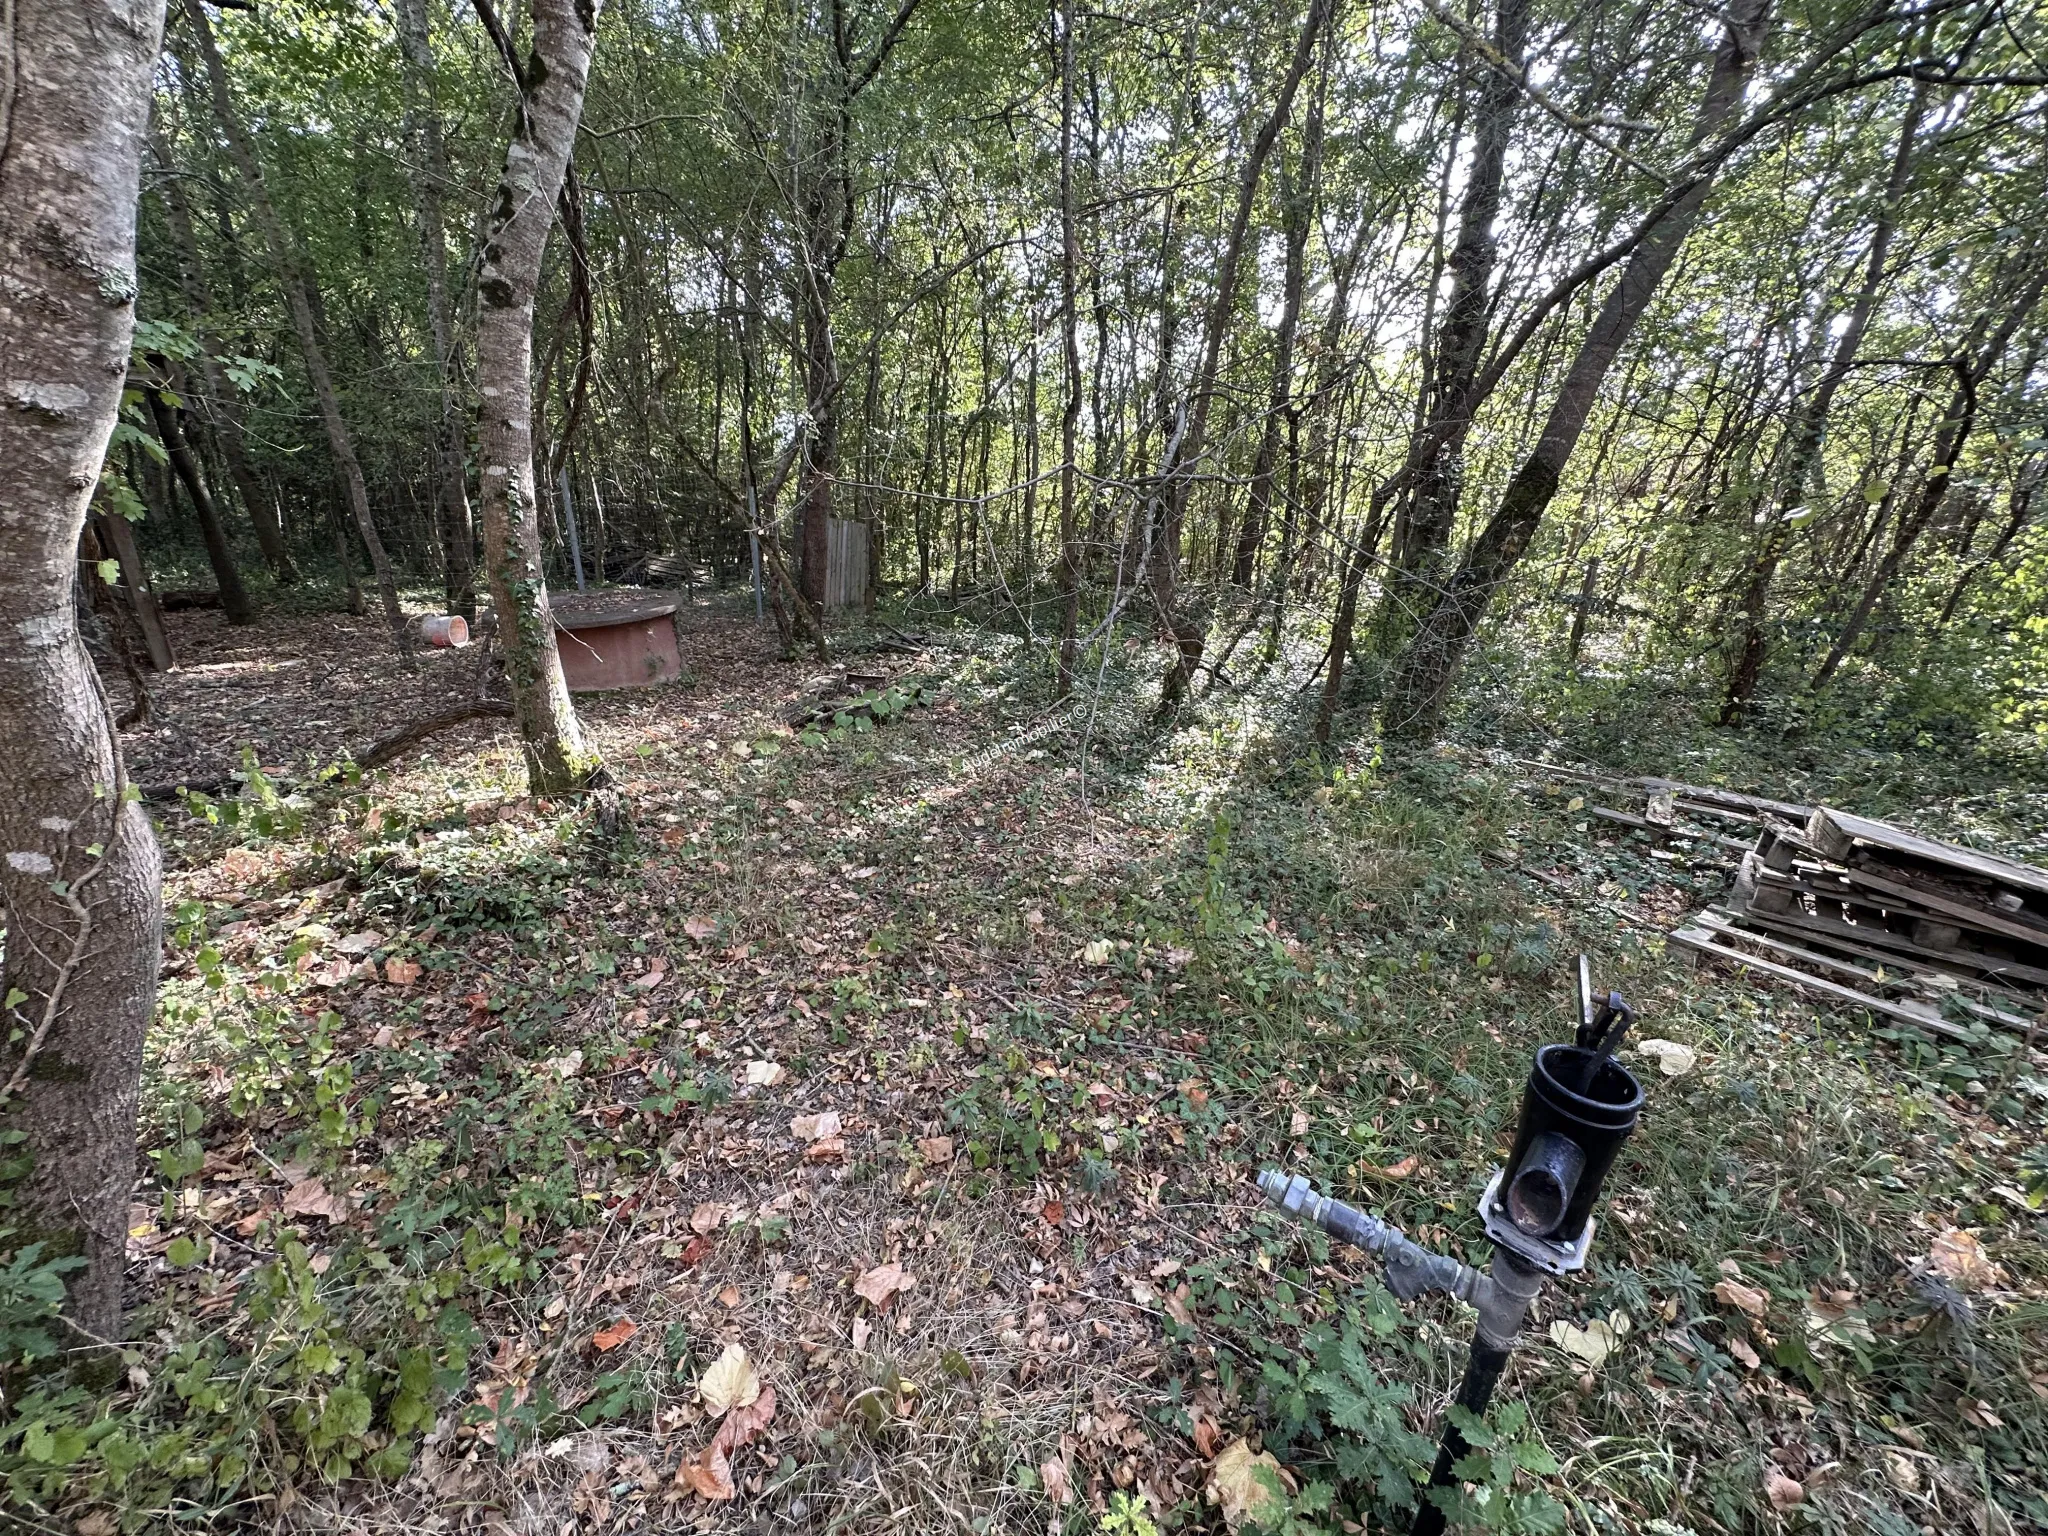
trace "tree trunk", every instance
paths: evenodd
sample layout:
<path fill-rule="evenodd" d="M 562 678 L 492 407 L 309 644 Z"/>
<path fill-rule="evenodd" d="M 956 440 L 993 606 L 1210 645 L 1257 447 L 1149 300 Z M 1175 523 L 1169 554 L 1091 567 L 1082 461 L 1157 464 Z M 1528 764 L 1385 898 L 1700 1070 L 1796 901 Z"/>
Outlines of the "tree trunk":
<path fill-rule="evenodd" d="M 19 1133 L 28 1171 L 11 1192 L 9 1248 L 44 1242 L 44 1256 L 84 1259 L 66 1278 L 65 1314 L 94 1339 L 118 1339 L 142 1045 L 154 1005 L 163 927 L 159 854 L 148 819 L 132 799 L 105 695 L 80 637 L 74 596 L 79 540 L 119 407 L 132 337 L 137 187 L 163 16 L 160 2 L 9 5 L 0 60 L 0 347 L 7 366 L 0 392 L 0 656 L 0 902 L 7 933 L 0 1001 L 0 1129 Z"/>
<path fill-rule="evenodd" d="M 536 794 L 583 790 L 602 772 L 601 760 L 586 744 L 562 674 L 544 573 L 544 555 L 537 518 L 532 433 L 532 329 L 536 292 L 547 239 L 576 133 L 602 0 L 533 0 L 533 49 L 523 74 L 519 111 L 489 219 L 478 284 L 477 375 L 483 404 L 480 423 L 480 504 L 486 571 L 505 652 L 531 790 Z"/>
<path fill-rule="evenodd" d="M 1234 215 L 1219 258 L 1216 284 L 1205 322 L 1203 348 L 1184 417 L 1184 428 L 1172 450 L 1162 455 L 1159 532 L 1152 559 L 1155 602 L 1175 651 L 1162 685 L 1159 712 L 1166 715 L 1178 706 L 1201 657 L 1206 629 L 1198 619 L 1181 611 L 1178 578 L 1183 524 L 1196 473 L 1206 449 L 1206 425 L 1216 390 L 1222 344 L 1234 316 L 1244 246 L 1264 166 L 1291 114 L 1294 99 L 1311 61 L 1332 0 L 1311 0 L 1296 47 L 1271 110 L 1255 136 L 1242 173 Z"/>
<path fill-rule="evenodd" d="M 193 507 L 221 599 L 224 615 L 232 626 L 253 623 L 255 612 L 233 557 L 219 514 L 200 468 L 179 425 L 179 411 L 171 406 L 156 383 L 149 383 L 143 390 L 156 434 Z M 150 357 L 151 366 L 166 373 L 169 365 L 160 355 Z"/>
<path fill-rule="evenodd" d="M 1737 720 L 1754 695 L 1767 654 L 1765 623 L 1768 595 L 1793 531 L 1790 519 L 1807 493 L 1823 447 L 1833 399 L 1850 372 L 1877 301 L 1901 203 L 1910 178 L 1915 138 L 1924 107 L 1926 87 L 1915 90 L 1902 127 L 1866 258 L 1862 283 L 1826 369 L 1811 398 L 1790 427 L 1791 441 L 1773 516 L 1762 534 L 1750 566 L 1743 598 L 1743 629 L 1719 718 L 1724 726 Z"/>
<path fill-rule="evenodd" d="M 2017 329 L 2033 311 L 2048 284 L 2048 265 L 2038 247 L 2023 260 L 2034 269 L 1995 331 L 1974 356 L 1966 350 L 1956 365 L 1956 386 L 1951 402 L 1936 436 L 1933 463 L 1911 510 L 1899 521 L 1890 544 L 1810 684 L 1816 692 L 1827 684 L 1853 649 L 1876 605 L 1898 574 L 1908 553 L 1942 506 L 1979 411 L 1978 389 L 1996 366 Z M 1993 291 L 2007 291 L 2001 283 Z"/>
<path fill-rule="evenodd" d="M 464 470 L 464 413 L 456 374 L 457 360 L 446 281 L 446 246 L 442 191 L 450 180 L 437 99 L 426 0 L 397 0 L 397 29 L 404 61 L 408 127 L 415 154 L 409 162 L 426 283 L 427 310 L 438 375 L 440 406 L 433 452 L 438 499 L 438 525 L 443 558 L 445 602 L 449 610 L 475 621 L 474 532 Z"/>
<path fill-rule="evenodd" d="M 276 581 L 287 586 L 299 579 L 272 504 L 266 499 L 249 460 L 239 397 L 219 364 L 221 345 L 208 320 L 216 308 L 201 262 L 189 201 L 174 161 L 162 136 L 151 134 L 151 149 L 164 174 L 163 187 L 171 232 L 177 247 L 181 287 L 193 316 L 199 346 L 198 361 L 208 395 L 208 413 L 218 431 L 228 463 L 229 474 L 257 536 L 259 547 Z"/>
<path fill-rule="evenodd" d="M 1077 330 L 1078 223 L 1074 179 L 1075 61 L 1075 0 L 1058 0 L 1059 54 L 1061 105 L 1060 221 L 1061 225 L 1060 291 L 1063 377 L 1058 575 L 1059 608 L 1058 691 L 1062 699 L 1072 692 L 1077 657 L 1079 582 L 1081 555 L 1077 539 L 1076 504 L 1076 459 L 1082 383 Z"/>
<path fill-rule="evenodd" d="M 200 0 L 184 0 L 184 13 L 200 49 L 216 114 L 276 267 L 332 453 L 343 479 L 351 515 L 370 557 L 392 641 L 406 670 L 415 668 L 411 638 L 398 597 L 395 574 L 371 516 L 365 481 L 320 342 L 315 315 L 317 300 L 313 278 L 271 198 L 254 145 L 235 107 L 228 77 Z"/>
<path fill-rule="evenodd" d="M 1714 182 L 1704 173 L 1635 244 L 1621 278 L 1608 295 L 1560 385 L 1536 447 L 1511 479 L 1493 515 L 1422 621 L 1396 667 L 1381 721 L 1386 735 L 1415 744 L 1428 744 L 1440 730 L 1448 696 L 1471 640 L 1494 595 L 1518 565 L 1552 500 L 1610 367 L 1681 249 Z M 1762 41 L 1770 0 L 1735 0 L 1725 18 L 1725 33 L 1689 140 L 1696 146 L 1720 130 L 1738 108 Z"/>
<path fill-rule="evenodd" d="M 1463 482 L 1463 449 L 1482 397 L 1475 386 L 1490 313 L 1490 284 L 1498 252 L 1493 228 L 1499 216 L 1507 153 L 1523 91 L 1508 70 L 1521 70 L 1527 40 L 1529 0 L 1500 0 L 1493 46 L 1499 63 L 1486 66 L 1476 105 L 1472 157 L 1460 212 L 1458 237 L 1450 259 L 1451 289 L 1437 341 L 1408 508 L 1392 553 L 1395 565 L 1375 628 L 1382 654 L 1394 653 L 1413 631 L 1413 616 L 1428 611 L 1441 585 L 1445 555 L 1459 507 Z"/>

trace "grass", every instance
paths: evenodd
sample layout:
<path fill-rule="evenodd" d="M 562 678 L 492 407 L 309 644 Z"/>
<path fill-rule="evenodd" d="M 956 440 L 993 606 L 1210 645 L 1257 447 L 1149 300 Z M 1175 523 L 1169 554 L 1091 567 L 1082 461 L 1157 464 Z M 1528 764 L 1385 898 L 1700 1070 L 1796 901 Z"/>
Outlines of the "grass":
<path fill-rule="evenodd" d="M 691 681 L 671 691 L 585 700 L 584 715 L 635 812 L 625 843 L 602 838 L 574 805 L 525 799 L 508 739 L 447 737 L 369 780 L 287 793 L 264 824 L 166 815 L 177 929 L 146 1084 L 153 1181 L 137 1196 L 132 1371 L 108 1390 L 10 1372 L 0 1472 L 19 1518 L 43 1529 L 226 1529 L 238 1523 L 354 1529 L 776 1527 L 816 1531 L 1207 1528 L 1212 1463 L 1240 1435 L 1277 1456 L 1292 1484 L 1264 1515 L 1283 1530 L 1373 1529 L 1411 1502 L 1471 1327 L 1453 1302 L 1398 1308 L 1359 1261 L 1258 1204 L 1252 1173 L 1279 1162 L 1477 1262 L 1486 1251 L 1471 1208 L 1509 1133 L 1532 1047 L 1570 1030 L 1570 958 L 1583 947 L 1656 1035 L 1696 1047 L 1690 1074 L 1647 1077 L 1651 1107 L 1613 1175 L 1591 1272 L 1549 1292 L 1501 1391 L 1500 1439 L 1460 1508 L 1475 1527 L 1615 1531 L 2020 1529 L 2044 1519 L 2043 1084 L 2020 1058 L 1971 1059 L 1683 962 L 1660 930 L 1719 883 L 1585 828 L 1576 808 L 1479 744 L 1391 768 L 1356 754 L 1305 767 L 1287 688 L 1212 697 L 1166 734 L 1144 727 L 1145 653 L 1113 651 L 1087 726 L 1023 739 L 1054 708 L 1040 664 L 1008 637 L 942 629 L 915 668 L 947 679 L 933 700 L 811 746 L 774 728 L 808 671 L 771 661 L 749 626 L 702 608 L 687 615 Z M 778 1397 L 772 1423 L 733 1459 L 734 1500 L 707 1503 L 677 1479 L 714 1433 L 699 1374 L 735 1343 Z M 1968 1298 L 1929 1279 L 1923 1256 L 1947 1229 L 1973 1230 L 2004 1276 Z M 1552 1343 L 1550 1323 L 1601 1319 L 1625 1334 L 1597 1367 Z M 917 1282 L 877 1307 L 851 1287 L 891 1262 Z M 2029 800 L 1979 782 L 2021 844 Z M 1727 1301 L 1729 1280 L 1761 1294 L 1761 1316 Z M 1769 772 L 1765 750 L 1713 773 Z M 1482 712 L 1471 729 L 1527 749 Z"/>

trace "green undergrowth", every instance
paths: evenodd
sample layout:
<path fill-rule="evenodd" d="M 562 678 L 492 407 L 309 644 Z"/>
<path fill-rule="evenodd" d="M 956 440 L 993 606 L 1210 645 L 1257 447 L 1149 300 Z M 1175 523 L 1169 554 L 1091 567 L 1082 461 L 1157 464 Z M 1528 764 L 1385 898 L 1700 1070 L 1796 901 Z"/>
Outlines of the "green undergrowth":
<path fill-rule="evenodd" d="M 1053 705 L 1044 673 L 997 643 L 956 658 L 953 711 L 888 708 L 888 728 L 737 756 L 651 741 L 632 770 L 655 778 L 718 762 L 677 811 L 612 844 L 572 804 L 514 803 L 491 760 L 289 797 L 252 778 L 233 803 L 179 807 L 164 822 L 174 862 L 196 876 L 233 857 L 258 873 L 181 901 L 148 1072 L 131 1343 L 63 1370 L 53 1318 L 61 1263 L 25 1247 L 0 1272 L 0 1479 L 13 1509 L 49 1528 L 97 1511 L 125 1532 L 272 1522 L 310 1489 L 390 1485 L 451 1427 L 506 1456 L 589 1426 L 649 1424 L 649 1369 L 693 1371 L 703 1341 L 667 1336 L 653 1367 L 491 1356 L 509 1317 L 531 1315 L 577 1235 L 634 1206 L 677 1132 L 732 1097 L 740 1062 L 708 1047 L 773 984 L 806 998 L 799 1076 L 837 1050 L 872 1051 L 877 1076 L 934 1066 L 890 1033 L 910 999 L 963 980 L 930 958 L 943 929 L 1004 977 L 1049 933 L 1109 1010 L 1063 1011 L 1025 988 L 970 1032 L 943 1111 L 963 1155 L 962 1210 L 1025 1187 L 1114 1202 L 1147 1193 L 1205 1213 L 1204 1244 L 1161 1281 L 1160 1358 L 1142 1401 L 1162 1441 L 1246 1434 L 1287 1471 L 1257 1518 L 1284 1532 L 1377 1530 L 1416 1506 L 1471 1322 L 1452 1302 L 1398 1306 L 1358 1260 L 1248 1198 L 1257 1169 L 1279 1164 L 1476 1264 L 1487 1254 L 1473 1206 L 1511 1131 L 1533 1047 L 1570 1034 L 1574 954 L 1639 1006 L 1640 1032 L 1692 1046 L 1698 1066 L 1668 1079 L 1639 1056 L 1651 1103 L 1612 1176 L 1591 1270 L 1553 1290 L 1446 1500 L 1463 1528 L 1531 1532 L 2018 1529 L 2047 1522 L 2042 1205 L 2045 1087 L 2019 1052 L 1962 1051 L 1686 969 L 1634 906 L 1709 893 L 1716 878 L 1586 834 L 1576 806 L 1523 780 L 1502 757 L 1452 750 L 1392 769 L 1362 751 L 1314 762 L 1292 748 L 1286 704 L 1215 696 L 1169 731 L 1148 730 L 1120 673 L 1094 716 L 1014 749 L 1025 789 L 947 802 L 950 824 L 1068 822 L 1085 730 L 1095 807 L 1128 850 L 1083 879 L 933 858 L 919 805 Z M 635 1003 L 651 957 L 742 937 L 650 906 L 641 876 L 663 858 L 710 860 L 736 890 L 770 859 L 828 864 L 879 895 L 842 971 L 772 981 L 706 957 L 666 995 L 670 1028 Z M 1964 1296 L 1927 1272 L 1929 1241 L 1950 1228 L 1974 1232 L 2005 1273 L 1991 1295 Z M 1118 1503 L 1051 1508 L 1070 1532 L 1190 1528 L 1216 1518 L 1197 1498 L 1145 1510 Z M 1597 1362 L 1559 1347 L 1548 1325 L 1601 1321 L 1614 1344 Z M 1738 1280 L 1760 1310 L 1730 1306 L 1721 1283 Z M 800 898 L 777 921 L 809 936 Z M 746 1240 L 783 1240 L 765 1217 Z"/>

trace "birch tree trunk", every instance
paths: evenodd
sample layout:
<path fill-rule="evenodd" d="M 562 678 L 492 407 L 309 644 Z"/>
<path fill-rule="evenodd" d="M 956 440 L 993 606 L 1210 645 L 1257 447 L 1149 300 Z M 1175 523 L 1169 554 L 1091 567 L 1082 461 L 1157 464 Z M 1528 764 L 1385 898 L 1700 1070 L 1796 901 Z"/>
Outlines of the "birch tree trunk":
<path fill-rule="evenodd" d="M 590 786 L 602 772 L 601 759 L 587 746 L 563 677 L 544 574 L 543 551 L 536 511 L 532 418 L 532 333 L 536 294 L 547 240 L 579 122 L 601 0 L 533 0 L 531 52 L 521 72 L 521 102 L 489 218 L 478 285 L 477 370 L 482 406 L 479 428 L 480 507 L 486 575 L 498 619 L 531 788 L 534 793 L 574 792 Z"/>
<path fill-rule="evenodd" d="M 149 820 L 130 796 L 107 702 L 78 630 L 74 594 L 78 542 L 116 417 L 128 365 L 135 291 L 135 214 L 152 76 L 161 38 L 162 0 L 17 0 L 0 11 L 0 399 L 0 783 L 0 910 L 7 937 L 0 995 L 0 1130 L 19 1131 L 30 1167 L 14 1190 L 12 1246 L 44 1241 L 46 1255 L 84 1259 L 67 1277 L 66 1315 L 94 1338 L 118 1337 L 142 1042 L 152 1012 L 161 950 L 160 862 Z"/>
<path fill-rule="evenodd" d="M 426 285 L 428 317 L 440 388 L 440 411 L 433 451 L 439 503 L 438 527 L 444 563 L 444 592 L 448 610 L 475 621 L 474 532 L 464 472 L 464 419 L 456 372 L 457 359 L 446 280 L 447 257 L 442 193 L 450 178 L 435 87 L 435 74 L 425 0 L 397 0 L 397 28 L 404 64 L 408 130 L 415 154 L 410 166 Z"/>
<path fill-rule="evenodd" d="M 312 276 L 300 259 L 297 246 L 271 198 L 254 145 L 235 106 L 227 74 L 200 0 L 184 0 L 184 12 L 201 53 L 216 115 L 275 264 L 333 456 L 341 473 L 352 517 L 369 554 L 393 643 L 407 671 L 414 668 L 411 639 L 399 601 L 393 569 L 371 515 L 364 478 L 319 339 Z"/>
<path fill-rule="evenodd" d="M 1608 372 L 1689 235 L 1714 181 L 1711 174 L 1701 176 L 1637 242 L 1621 277 L 1606 298 L 1559 386 L 1536 446 L 1511 479 L 1495 512 L 1422 620 L 1397 665 L 1382 716 L 1382 732 L 1393 738 L 1424 745 L 1438 734 L 1449 694 L 1470 642 L 1493 597 L 1519 563 L 1551 502 Z M 1738 110 L 1766 29 L 1769 0 L 1736 0 L 1725 15 L 1725 32 L 1689 139 L 1696 146 L 1718 133 Z"/>

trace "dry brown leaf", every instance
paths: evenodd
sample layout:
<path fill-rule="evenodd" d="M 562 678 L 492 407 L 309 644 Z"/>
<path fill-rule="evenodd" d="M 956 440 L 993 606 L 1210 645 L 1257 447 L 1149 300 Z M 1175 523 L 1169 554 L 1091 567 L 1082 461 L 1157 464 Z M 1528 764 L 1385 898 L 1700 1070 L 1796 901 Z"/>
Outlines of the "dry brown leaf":
<path fill-rule="evenodd" d="M 422 966 L 416 961 L 391 956 L 385 963 L 385 977 L 388 983 L 399 986 L 408 986 L 416 982 L 422 973 Z"/>
<path fill-rule="evenodd" d="M 915 1286 L 916 1278 L 903 1270 L 900 1263 L 892 1261 L 864 1272 L 855 1279 L 852 1287 L 855 1293 L 880 1311 L 894 1295 Z"/>
<path fill-rule="evenodd" d="M 637 1325 L 629 1318 L 621 1318 L 609 1326 L 594 1333 L 591 1344 L 600 1352 L 610 1351 L 634 1337 L 638 1331 Z"/>
<path fill-rule="evenodd" d="M 1042 1215 L 1047 1224 L 1056 1227 L 1060 1226 L 1064 1220 L 1065 1212 L 1063 1203 L 1057 1199 L 1045 1202 L 1042 1208 Z"/>
<path fill-rule="evenodd" d="M 1728 1342 L 1728 1350 L 1731 1356 L 1752 1372 L 1761 1366 L 1760 1357 L 1747 1340 L 1739 1336 L 1734 1336 Z"/>
<path fill-rule="evenodd" d="M 667 979 L 666 961 L 658 958 L 651 963 L 647 972 L 628 983 L 630 989 L 642 992 L 650 992 L 660 987 Z"/>
<path fill-rule="evenodd" d="M 846 1156 L 846 1150 L 843 1137 L 836 1135 L 830 1135 L 813 1142 L 805 1149 L 804 1156 L 805 1160 L 815 1162 L 840 1160 Z"/>
<path fill-rule="evenodd" d="M 1768 1499 L 1773 1508 L 1781 1512 L 1803 1502 L 1805 1498 L 1805 1490 L 1803 1484 L 1774 1468 L 1767 1468 L 1764 1477 L 1764 1488 Z"/>
<path fill-rule="evenodd" d="M 689 1219 L 689 1226 L 693 1232 L 701 1235 L 710 1233 L 725 1222 L 729 1213 L 727 1205 L 717 1202 L 704 1202 L 695 1207 Z"/>
<path fill-rule="evenodd" d="M 1733 1307 L 1757 1317 L 1763 1317 L 1768 1307 L 1768 1294 L 1761 1289 L 1749 1286 L 1731 1278 L 1718 1282 L 1714 1288 L 1715 1297 L 1725 1305 Z"/>
<path fill-rule="evenodd" d="M 756 1398 L 751 1404 L 735 1406 L 726 1416 L 713 1440 L 713 1448 L 729 1452 L 737 1451 L 754 1439 L 774 1418 L 777 1405 L 776 1393 L 772 1386 L 762 1385 Z"/>
<path fill-rule="evenodd" d="M 704 1259 L 711 1251 L 714 1245 L 709 1235 L 700 1235 L 692 1238 L 684 1247 L 679 1262 L 686 1268 L 693 1267 Z"/>
<path fill-rule="evenodd" d="M 1226 1526 L 1234 1532 L 1247 1520 L 1256 1518 L 1265 1524 L 1281 1511 L 1285 1496 L 1278 1486 L 1284 1469 L 1270 1452 L 1253 1454 L 1247 1441 L 1238 1439 L 1225 1448 L 1212 1464 L 1205 1491 L 1209 1503 L 1220 1506 Z"/>
<path fill-rule="evenodd" d="M 1043 1462 L 1038 1469 L 1048 1499 L 1057 1504 L 1063 1505 L 1071 1502 L 1073 1496 L 1070 1485 L 1067 1468 L 1063 1459 L 1056 1455 Z"/>
<path fill-rule="evenodd" d="M 708 1502 L 726 1502 L 734 1498 L 736 1491 L 732 1478 L 729 1458 L 714 1440 L 701 1457 L 685 1457 L 678 1469 L 678 1480 Z"/>
<path fill-rule="evenodd" d="M 733 1407 L 744 1407 L 755 1402 L 762 1391 L 760 1380 L 743 1346 L 734 1343 L 727 1345 L 717 1360 L 701 1376 L 698 1383 L 699 1398 L 714 1417 L 725 1413 Z"/>
<path fill-rule="evenodd" d="M 770 1060 L 754 1059 L 747 1062 L 744 1074 L 744 1082 L 750 1086 L 772 1087 L 781 1083 L 786 1078 L 786 1069 L 780 1064 Z"/>
<path fill-rule="evenodd" d="M 2004 1421 L 1983 1399 L 1963 1397 L 1957 1400 L 1958 1409 L 1965 1420 L 1979 1429 L 1990 1430 L 2004 1427 Z"/>
<path fill-rule="evenodd" d="M 2003 1269 L 1989 1258 L 1980 1240 L 1970 1231 L 1958 1229 L 1946 1229 L 1937 1234 L 1930 1245 L 1927 1261 L 1929 1268 L 1958 1289 L 1970 1291 L 2000 1286 L 2005 1280 Z"/>
<path fill-rule="evenodd" d="M 692 915 L 684 921 L 684 931 L 691 939 L 701 942 L 711 938 L 717 932 L 717 924 L 715 920 L 699 915 Z"/>
<path fill-rule="evenodd" d="M 329 1192 L 319 1178 L 309 1177 L 292 1184 L 286 1193 L 281 1209 L 285 1215 L 317 1216 L 332 1221 L 345 1220 L 349 1214 L 346 1199 Z"/>
<path fill-rule="evenodd" d="M 952 1161 L 954 1154 L 954 1139 L 948 1136 L 919 1138 L 916 1143 L 917 1150 L 927 1163 L 946 1163 Z"/>
<path fill-rule="evenodd" d="M 729 1310 L 737 1308 L 743 1300 L 742 1296 L 736 1285 L 729 1283 L 718 1293 L 718 1300 Z"/>
<path fill-rule="evenodd" d="M 855 1317 L 851 1325 L 850 1333 L 852 1348 L 857 1351 L 864 1350 L 872 1333 L 873 1325 L 869 1317 L 863 1314 Z"/>
<path fill-rule="evenodd" d="M 838 1111 L 829 1111 L 793 1117 L 789 1123 L 792 1136 L 801 1141 L 815 1142 L 825 1138 L 838 1136 L 842 1129 L 842 1122 Z"/>
<path fill-rule="evenodd" d="M 1420 1166 L 1418 1157 L 1410 1155 L 1390 1165 L 1379 1167 L 1364 1165 L 1362 1171 L 1390 1180 L 1403 1180 L 1414 1174 Z"/>
<path fill-rule="evenodd" d="M 1310 1127 L 1310 1117 L 1305 1110 L 1296 1109 L 1292 1114 L 1290 1122 L 1290 1134 L 1297 1137 L 1306 1135 Z"/>
<path fill-rule="evenodd" d="M 1198 1452 L 1205 1460 L 1214 1456 L 1221 1433 L 1215 1422 L 1204 1415 L 1198 1414 L 1192 1417 L 1194 1443 Z"/>

